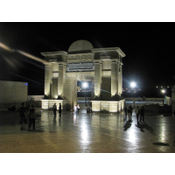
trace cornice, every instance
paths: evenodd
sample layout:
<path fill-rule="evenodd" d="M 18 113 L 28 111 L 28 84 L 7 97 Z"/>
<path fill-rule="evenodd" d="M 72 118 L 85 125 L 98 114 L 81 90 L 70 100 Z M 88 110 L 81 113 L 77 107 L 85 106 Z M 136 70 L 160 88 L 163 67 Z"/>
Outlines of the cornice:
<path fill-rule="evenodd" d="M 118 47 L 112 47 L 108 48 L 97 48 L 91 49 L 92 53 L 105 52 L 113 51 L 117 51 L 122 57 L 125 57 L 126 56 L 122 50 Z"/>
<path fill-rule="evenodd" d="M 63 55 L 67 55 L 67 52 L 63 51 L 55 51 L 51 52 L 40 52 L 41 54 L 42 55 L 46 57 L 51 56 Z"/>

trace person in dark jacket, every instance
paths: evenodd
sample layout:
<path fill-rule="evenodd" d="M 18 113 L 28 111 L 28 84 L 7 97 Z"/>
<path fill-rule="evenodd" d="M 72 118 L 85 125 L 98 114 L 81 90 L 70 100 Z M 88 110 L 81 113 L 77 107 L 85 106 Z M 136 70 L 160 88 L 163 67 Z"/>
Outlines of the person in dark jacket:
<path fill-rule="evenodd" d="M 59 103 L 59 117 L 61 117 L 61 103 Z"/>
<path fill-rule="evenodd" d="M 25 115 L 26 111 L 24 105 L 24 103 L 22 103 L 20 109 L 19 108 L 20 118 L 20 124 L 19 122 L 20 126 L 20 130 L 22 130 L 23 129 L 22 124 L 25 123 Z"/>
<path fill-rule="evenodd" d="M 140 112 L 140 122 L 143 121 L 144 123 L 144 117 L 145 111 L 144 106 L 142 106 Z"/>
<path fill-rule="evenodd" d="M 56 103 L 54 103 L 53 108 L 54 117 L 56 117 L 57 106 Z"/>
<path fill-rule="evenodd" d="M 28 129 L 29 131 L 32 124 L 33 126 L 33 130 L 35 130 L 35 110 L 33 104 L 32 107 L 29 111 L 29 125 Z"/>
<path fill-rule="evenodd" d="M 131 105 L 130 105 L 128 109 L 129 122 L 130 121 L 132 121 L 132 113 L 133 109 Z"/>
<path fill-rule="evenodd" d="M 137 125 L 139 121 L 140 109 L 138 105 L 137 108 L 135 110 L 136 115 L 137 119 Z"/>
<path fill-rule="evenodd" d="M 125 115 L 125 119 L 127 119 L 128 111 L 128 110 L 127 106 L 124 107 Z"/>

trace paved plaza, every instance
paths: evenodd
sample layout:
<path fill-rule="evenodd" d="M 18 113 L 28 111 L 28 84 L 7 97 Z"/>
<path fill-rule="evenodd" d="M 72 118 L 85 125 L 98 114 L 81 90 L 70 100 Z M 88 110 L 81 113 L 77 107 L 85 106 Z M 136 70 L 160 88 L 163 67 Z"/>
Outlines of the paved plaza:
<path fill-rule="evenodd" d="M 137 125 L 135 113 L 133 113 L 132 122 L 128 122 L 125 118 L 124 112 L 117 114 L 93 113 L 89 114 L 82 110 L 79 114 L 75 114 L 72 112 L 63 112 L 61 118 L 57 115 L 55 119 L 52 111 L 43 111 L 38 108 L 37 111 L 36 126 L 36 130 L 28 131 L 28 124 L 25 124 L 25 129 L 20 130 L 19 121 L 19 113 L 2 110 L 0 112 L 0 152 L 3 153 L 175 153 L 175 147 L 173 144 L 175 133 L 175 117 L 171 116 L 167 116 L 150 114 L 145 114 L 145 122 L 140 123 Z"/>

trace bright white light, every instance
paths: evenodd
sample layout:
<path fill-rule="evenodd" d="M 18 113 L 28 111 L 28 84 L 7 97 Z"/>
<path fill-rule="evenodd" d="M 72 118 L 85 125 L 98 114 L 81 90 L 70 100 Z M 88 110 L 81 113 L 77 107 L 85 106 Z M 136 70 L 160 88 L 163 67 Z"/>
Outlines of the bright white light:
<path fill-rule="evenodd" d="M 163 88 L 161 91 L 164 95 L 165 91 Z"/>
<path fill-rule="evenodd" d="M 130 84 L 131 88 L 135 88 L 136 87 L 136 83 L 135 82 L 131 82 Z"/>
<path fill-rule="evenodd" d="M 88 87 L 88 83 L 86 82 L 83 83 L 83 88 L 87 88 Z"/>

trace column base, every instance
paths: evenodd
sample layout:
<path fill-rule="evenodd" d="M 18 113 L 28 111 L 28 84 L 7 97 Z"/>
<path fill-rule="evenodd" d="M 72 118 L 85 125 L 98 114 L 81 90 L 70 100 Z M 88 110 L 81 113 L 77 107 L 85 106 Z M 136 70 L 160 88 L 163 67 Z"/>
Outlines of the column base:
<path fill-rule="evenodd" d="M 115 101 L 99 100 L 91 100 L 92 104 L 92 111 L 95 112 L 114 112 L 114 113 L 122 111 L 124 109 L 124 105 L 125 101 L 123 98 L 123 100 Z"/>

